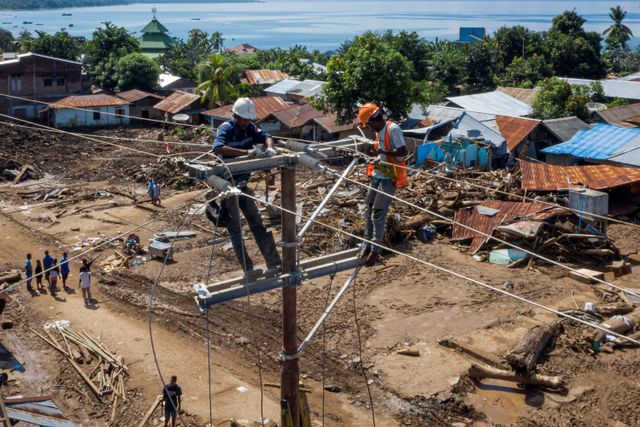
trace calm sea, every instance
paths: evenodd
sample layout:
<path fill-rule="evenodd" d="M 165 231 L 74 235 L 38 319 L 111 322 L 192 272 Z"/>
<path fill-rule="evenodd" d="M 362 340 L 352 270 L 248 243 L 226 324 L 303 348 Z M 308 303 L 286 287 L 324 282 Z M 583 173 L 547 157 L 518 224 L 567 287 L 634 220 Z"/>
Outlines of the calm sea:
<path fill-rule="evenodd" d="M 220 31 L 226 39 L 225 46 L 232 47 L 244 42 L 263 49 L 277 47 L 288 48 L 297 43 L 312 49 L 328 50 L 336 48 L 346 39 L 369 30 L 383 30 L 388 29 L 413 31 L 430 40 L 437 38 L 455 40 L 460 26 L 485 27 L 489 33 L 502 26 L 522 25 L 535 30 L 549 29 L 553 17 L 568 9 L 574 9 L 586 19 L 586 30 L 602 32 L 610 23 L 608 12 L 610 7 L 620 4 L 629 12 L 625 23 L 640 37 L 640 10 L 637 2 L 581 1 L 392 1 L 362 0 L 354 1 L 310 0 L 268 0 L 260 3 L 197 3 L 181 2 L 157 4 L 157 19 L 170 30 L 170 36 L 184 38 L 190 29 L 199 28 L 208 32 Z M 155 5 L 146 3 L 122 6 L 79 8 L 21 12 L 0 12 L 1 26 L 17 35 L 23 29 L 54 32 L 66 27 L 72 35 L 90 37 L 93 29 L 106 20 L 126 28 L 137 36 L 152 17 L 151 8 Z M 32 25 L 23 25 L 23 21 L 33 21 Z M 62 16 L 69 12 L 73 16 Z"/>

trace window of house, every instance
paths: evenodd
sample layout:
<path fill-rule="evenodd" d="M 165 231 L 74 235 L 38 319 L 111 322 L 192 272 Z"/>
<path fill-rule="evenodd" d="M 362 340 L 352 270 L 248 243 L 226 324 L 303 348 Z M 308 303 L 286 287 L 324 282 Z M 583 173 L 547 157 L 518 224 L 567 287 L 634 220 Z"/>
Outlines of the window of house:
<path fill-rule="evenodd" d="M 101 114 L 100 109 L 94 109 L 93 113 L 93 117 L 94 121 L 99 121 L 101 117 Z"/>
<path fill-rule="evenodd" d="M 15 79 L 12 79 L 11 82 L 11 91 L 14 92 L 16 91 L 16 83 Z"/>
<path fill-rule="evenodd" d="M 65 86 L 66 84 L 66 78 L 64 76 L 60 76 L 56 78 L 56 85 L 59 86 Z"/>
<path fill-rule="evenodd" d="M 43 78 L 44 82 L 44 86 L 46 87 L 50 87 L 53 86 L 53 78 L 51 77 L 45 77 Z"/>
<path fill-rule="evenodd" d="M 117 117 L 122 117 L 126 114 L 125 113 L 124 109 L 117 109 L 115 110 L 116 116 Z"/>
<path fill-rule="evenodd" d="M 21 79 L 17 79 L 17 91 L 20 92 L 21 90 Z"/>
<path fill-rule="evenodd" d="M 148 119 L 149 117 L 149 111 L 147 110 L 142 110 L 141 113 L 141 117 L 145 119 Z"/>

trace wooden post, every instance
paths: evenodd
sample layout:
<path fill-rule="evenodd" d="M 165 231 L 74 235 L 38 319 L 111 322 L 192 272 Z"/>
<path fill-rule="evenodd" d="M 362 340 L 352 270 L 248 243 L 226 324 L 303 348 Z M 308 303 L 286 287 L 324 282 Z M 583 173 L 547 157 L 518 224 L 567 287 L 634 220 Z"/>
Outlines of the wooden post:
<path fill-rule="evenodd" d="M 282 302 L 283 353 L 284 359 L 281 366 L 281 399 L 289 402 L 293 427 L 299 427 L 300 416 L 299 411 L 299 370 L 297 354 L 297 288 L 285 285 L 282 289 Z M 286 169 L 281 173 L 282 203 L 282 238 L 284 245 L 282 252 L 282 273 L 288 273 L 296 269 L 296 249 L 294 245 L 296 238 L 296 228 L 295 215 L 284 211 L 296 212 L 295 191 L 295 169 Z M 286 422 L 283 416 L 282 425 Z"/>

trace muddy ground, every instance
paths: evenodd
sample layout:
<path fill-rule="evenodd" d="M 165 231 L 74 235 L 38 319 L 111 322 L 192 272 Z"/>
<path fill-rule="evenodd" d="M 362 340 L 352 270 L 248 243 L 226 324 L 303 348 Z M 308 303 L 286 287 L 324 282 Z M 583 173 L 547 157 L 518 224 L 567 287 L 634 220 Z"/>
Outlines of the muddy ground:
<path fill-rule="evenodd" d="M 372 425 L 369 386 L 377 425 L 482 426 L 640 426 L 638 412 L 640 351 L 630 346 L 610 354 L 592 351 L 583 339 L 587 328 L 565 325 L 565 334 L 546 349 L 537 372 L 564 378 L 567 387 L 560 393 L 533 387 L 525 388 L 497 380 L 471 381 L 466 372 L 475 359 L 437 344 L 442 339 L 451 339 L 501 359 L 532 326 L 558 321 L 555 315 L 388 252 L 378 266 L 363 270 L 326 321 L 323 358 L 323 336 L 319 332 L 300 358 L 303 384 L 314 391 L 309 397 L 313 426 L 325 426 Z M 13 320 L 15 327 L 0 332 L 0 342 L 24 367 L 10 372 L 11 381 L 5 394 L 28 395 L 52 394 L 56 402 L 78 426 L 108 425 L 114 412 L 110 400 L 96 398 L 67 362 L 32 333 L 51 320 L 70 320 L 72 329 L 86 329 L 131 363 L 127 402 L 117 406 L 113 426 L 136 426 L 162 388 L 149 336 L 153 336 L 157 361 L 163 379 L 175 373 L 184 392 L 185 423 L 204 427 L 209 421 L 209 394 L 206 315 L 197 308 L 192 284 L 205 282 L 214 229 L 204 215 L 196 215 L 184 228 L 198 233 L 195 239 L 176 242 L 174 259 L 163 270 L 161 261 L 148 259 L 130 268 L 110 271 L 102 262 L 115 252 L 112 246 L 98 252 L 93 285 L 94 303 L 84 305 L 78 285 L 79 260 L 72 261 L 70 287 L 54 299 L 48 294 L 30 293 L 22 286 L 13 292 L 3 318 Z M 108 140 L 149 154 L 145 154 L 77 137 L 4 126 L 0 126 L 0 169 L 17 169 L 29 162 L 46 174 L 43 179 L 0 184 L 0 268 L 20 267 L 27 252 L 41 259 L 46 248 L 59 257 L 86 237 L 114 236 L 153 219 L 158 220 L 137 231 L 144 243 L 157 231 L 176 230 L 186 218 L 193 197 L 205 188 L 201 183 L 180 181 L 183 171 L 178 163 L 157 160 L 168 152 L 162 143 Z M 265 387 L 261 398 L 260 382 L 279 383 L 278 353 L 281 348 L 281 292 L 277 290 L 250 297 L 251 315 L 246 298 L 212 307 L 208 321 L 211 364 L 211 404 L 214 426 L 232 417 L 249 426 L 263 413 L 270 423 L 279 419 L 279 391 Z M 474 260 L 463 245 L 451 242 L 447 231 L 425 244 L 392 225 L 389 231 L 396 250 L 502 289 L 505 282 L 512 281 L 514 294 L 556 309 L 575 309 L 571 294 L 581 308 L 586 302 L 603 303 L 601 291 L 569 278 L 567 270 L 535 262 L 531 269 L 503 267 Z M 305 283 L 298 290 L 298 338 L 301 342 L 348 277 L 347 272 Z M 337 195 L 321 220 L 360 235 L 363 227 L 359 195 Z M 303 257 L 354 247 L 354 240 L 316 225 L 303 245 Z M 325 185 L 322 178 L 304 170 L 298 174 L 298 202 L 306 201 L 302 211 L 309 214 L 321 199 L 318 188 Z M 212 282 L 238 275 L 239 264 L 223 242 L 214 247 Z M 623 256 L 637 252 L 639 228 L 614 223 L 609 232 Z M 134 203 L 145 198 L 145 182 L 150 175 L 164 184 L 162 207 Z M 97 134 L 148 140 L 157 139 L 157 128 L 112 129 Z M 51 188 L 70 188 L 64 199 L 46 203 L 32 200 L 43 191 Z M 190 158 L 204 150 L 194 146 L 176 146 L 170 153 Z M 612 282 L 622 287 L 639 288 L 637 275 L 626 275 Z M 262 260 L 249 231 L 246 241 L 250 254 L 259 266 Z M 404 343 L 421 352 L 419 357 L 402 356 L 395 351 Z M 192 131 L 181 139 L 186 142 L 206 140 L 206 134 Z M 604 264 L 586 259 L 580 266 L 604 271 Z M 148 319 L 149 298 L 157 278 L 150 325 Z M 412 212 L 395 205 L 391 212 L 406 216 Z M 259 193 L 265 188 L 262 179 L 251 183 Z M 278 220 L 269 223 L 279 240 Z M 159 425 L 161 410 L 152 417 L 152 425 Z M 178 135 L 166 134 L 165 140 L 179 141 Z M 51 223 L 47 212 L 60 217 Z M 415 185 L 425 184 L 422 177 L 414 180 Z M 322 392 L 323 378 L 330 391 Z M 217 238 L 226 236 L 226 231 L 218 230 Z"/>

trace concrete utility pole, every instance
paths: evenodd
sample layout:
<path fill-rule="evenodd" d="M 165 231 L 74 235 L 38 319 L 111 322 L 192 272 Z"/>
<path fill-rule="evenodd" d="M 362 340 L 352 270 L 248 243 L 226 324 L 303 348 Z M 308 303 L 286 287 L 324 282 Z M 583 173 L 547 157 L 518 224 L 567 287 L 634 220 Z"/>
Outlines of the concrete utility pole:
<path fill-rule="evenodd" d="M 289 404 L 292 419 L 293 427 L 300 427 L 299 367 L 298 362 L 297 329 L 297 288 L 292 286 L 283 286 L 282 291 L 282 300 L 283 358 L 281 368 L 281 399 L 286 400 Z M 295 189 L 295 168 L 282 170 L 281 176 L 282 212 L 282 239 L 283 243 L 282 256 L 282 273 L 288 273 L 296 270 L 296 216 L 284 210 L 296 212 Z M 285 426 L 285 420 L 281 419 L 281 425 Z"/>

